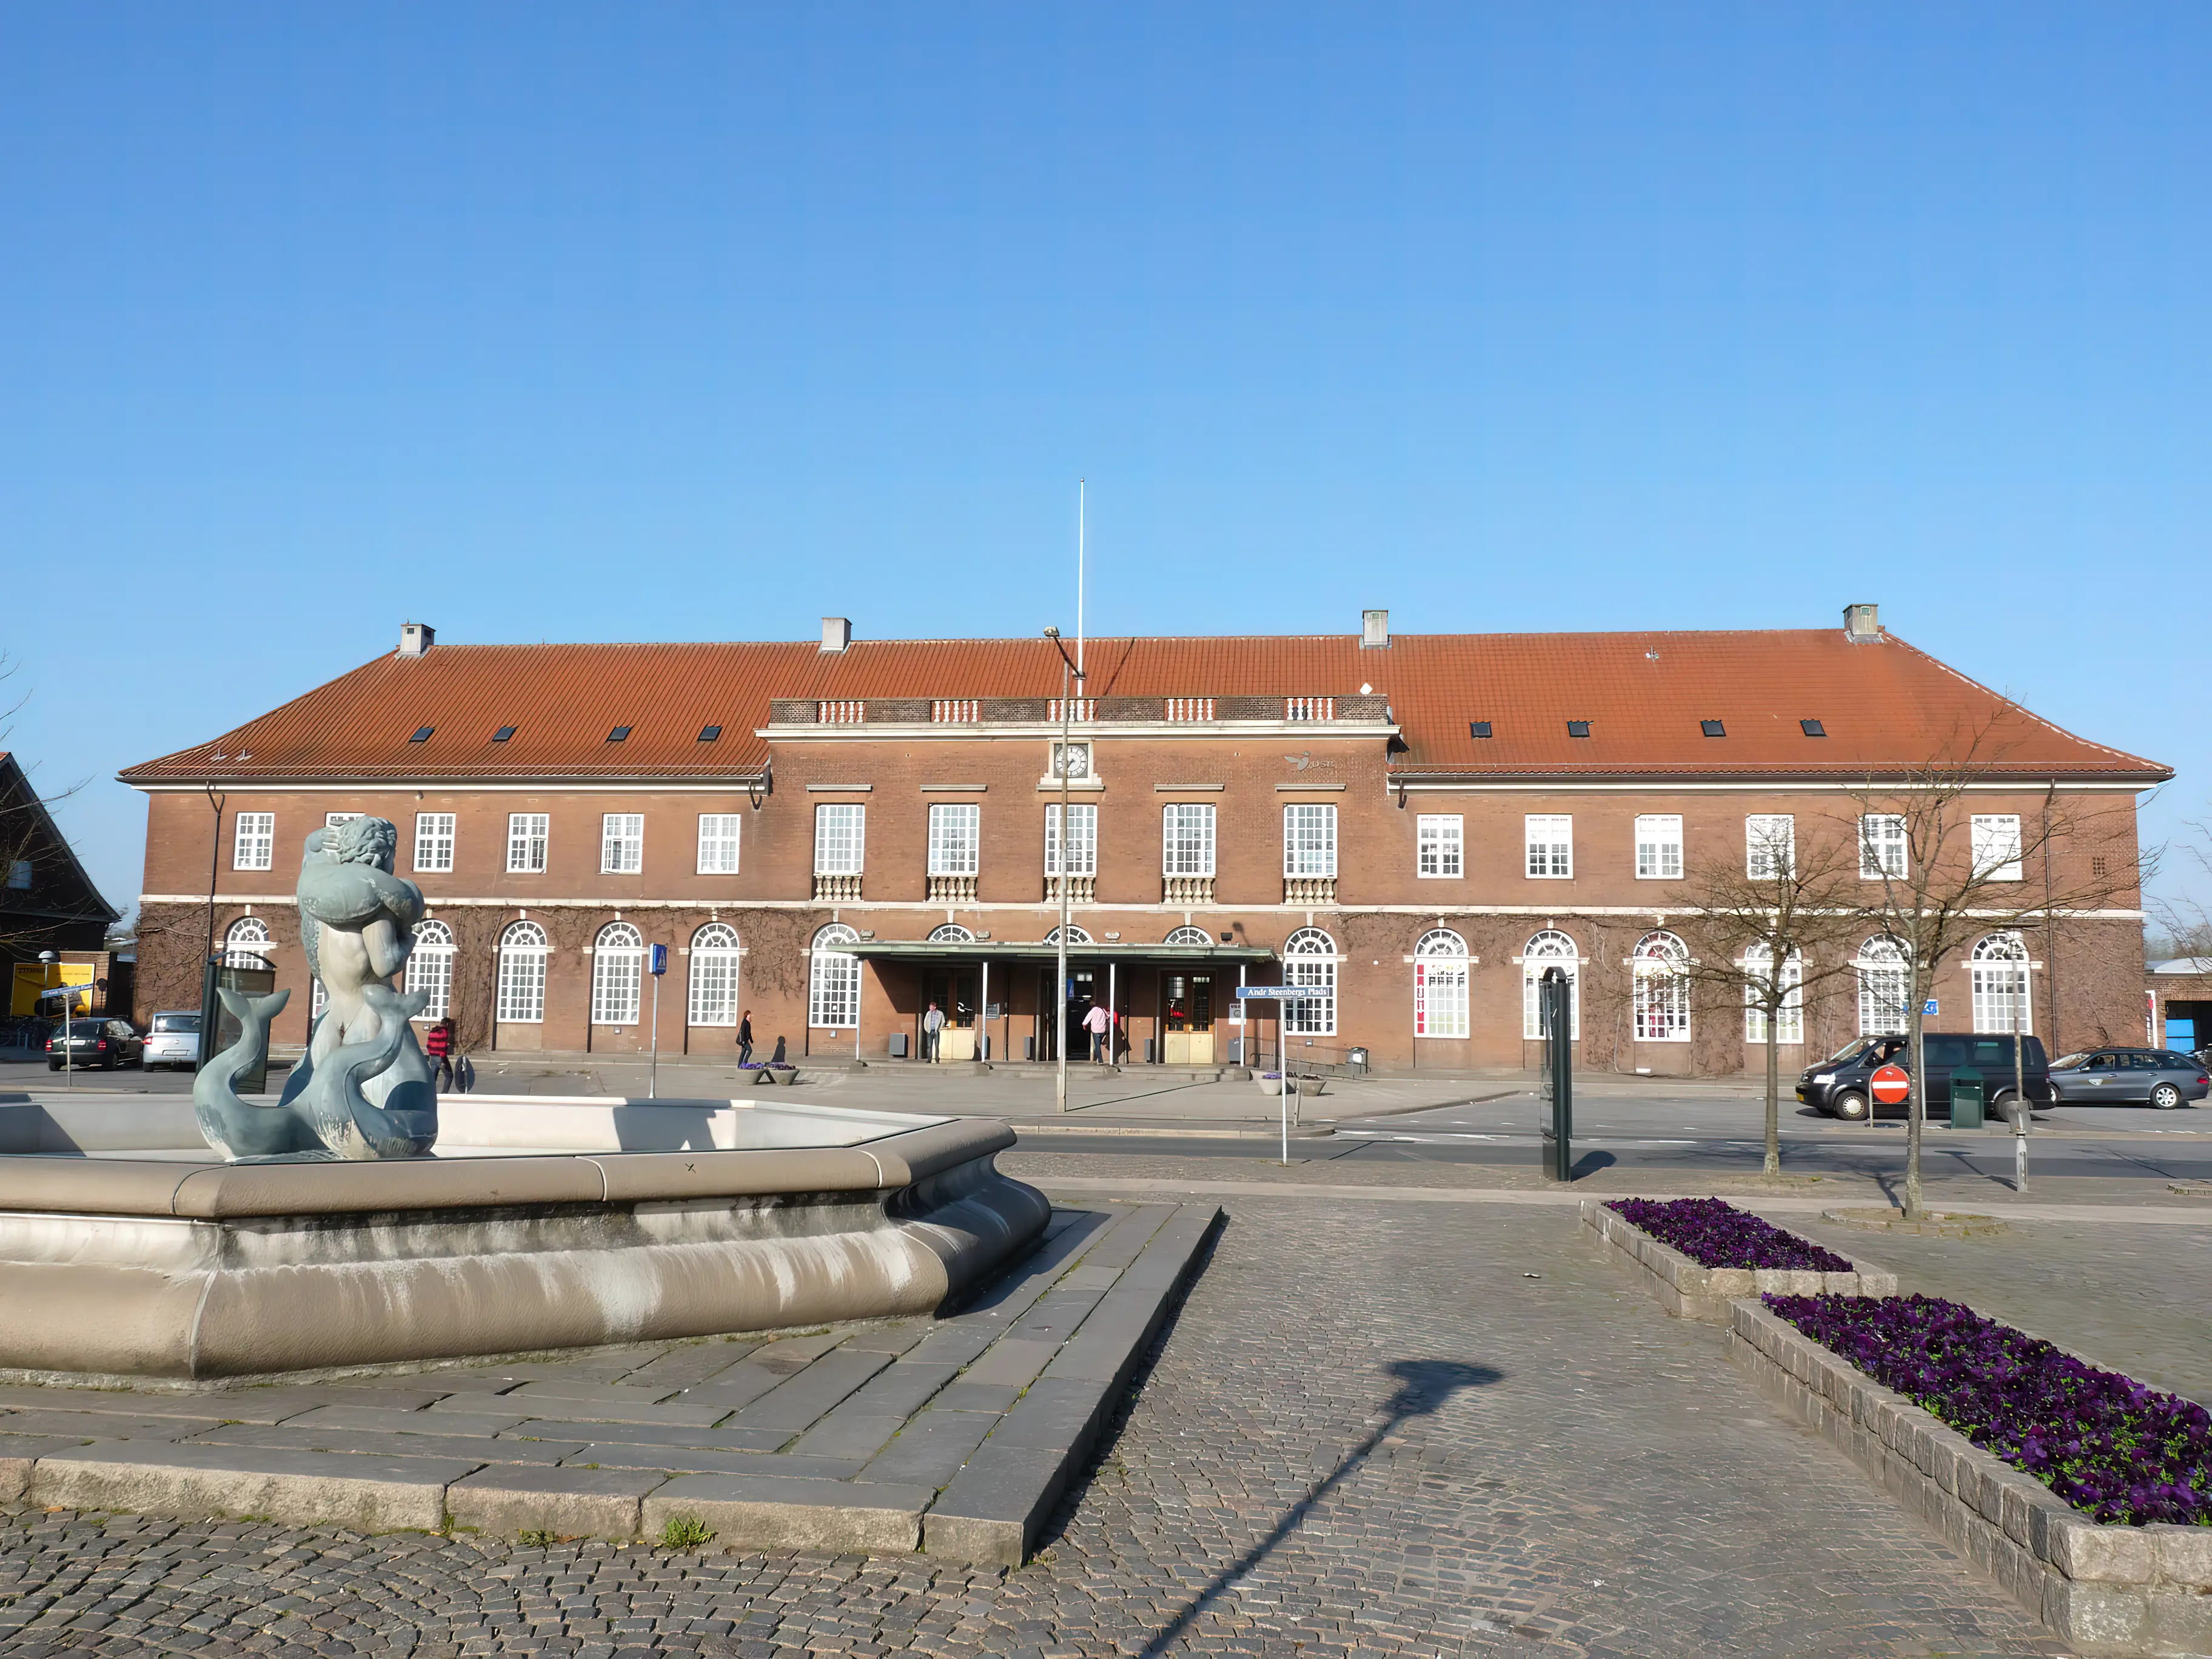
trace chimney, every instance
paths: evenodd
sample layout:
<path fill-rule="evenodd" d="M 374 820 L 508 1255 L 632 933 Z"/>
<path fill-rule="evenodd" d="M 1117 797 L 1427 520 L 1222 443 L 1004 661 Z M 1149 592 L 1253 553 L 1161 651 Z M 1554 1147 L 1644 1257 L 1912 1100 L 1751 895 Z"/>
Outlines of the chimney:
<path fill-rule="evenodd" d="M 1878 620 L 1878 605 L 1870 602 L 1847 605 L 1844 611 L 1845 638 L 1851 643 L 1869 643 L 1879 639 L 1882 631 Z"/>
<path fill-rule="evenodd" d="M 428 624 L 410 622 L 403 623 L 398 654 L 403 657 L 418 658 L 426 654 L 434 643 L 434 628 Z"/>
<path fill-rule="evenodd" d="M 823 622 L 821 651 L 826 653 L 842 653 L 848 647 L 852 639 L 852 624 L 848 618 L 824 617 Z"/>
<path fill-rule="evenodd" d="M 1389 645 L 1389 613 L 1388 610 L 1364 610 L 1363 614 L 1362 648 L 1385 648 Z"/>

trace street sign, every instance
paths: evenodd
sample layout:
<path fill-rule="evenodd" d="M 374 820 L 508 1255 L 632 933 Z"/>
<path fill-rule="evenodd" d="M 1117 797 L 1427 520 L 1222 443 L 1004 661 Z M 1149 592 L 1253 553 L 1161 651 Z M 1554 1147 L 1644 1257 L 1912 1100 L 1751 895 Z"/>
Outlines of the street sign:
<path fill-rule="evenodd" d="M 1900 1066 L 1890 1063 L 1875 1070 L 1870 1079 L 1870 1091 L 1876 1101 L 1884 1104 L 1896 1104 L 1906 1100 L 1910 1088 L 1909 1074 Z"/>
<path fill-rule="evenodd" d="M 649 971 L 657 977 L 665 975 L 667 966 L 667 945 L 661 944 L 654 944 L 650 946 Z"/>
<path fill-rule="evenodd" d="M 1923 1017 L 1932 1018 L 1937 1016 L 1939 1010 L 1938 999 L 1929 998 L 1923 1004 Z"/>
<path fill-rule="evenodd" d="M 1273 987 L 1254 987 L 1243 986 L 1237 988 L 1235 994 L 1238 1000 L 1316 1000 L 1326 998 L 1331 994 L 1324 988 L 1291 986 Z"/>

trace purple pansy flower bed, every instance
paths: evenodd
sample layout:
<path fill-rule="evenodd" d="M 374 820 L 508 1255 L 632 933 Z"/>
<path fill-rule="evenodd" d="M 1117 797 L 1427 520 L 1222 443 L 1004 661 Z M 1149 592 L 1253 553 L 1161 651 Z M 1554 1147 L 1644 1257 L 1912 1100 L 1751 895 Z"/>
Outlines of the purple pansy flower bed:
<path fill-rule="evenodd" d="M 1608 1206 L 1650 1235 L 1705 1267 L 1852 1272 L 1853 1263 L 1834 1253 L 1715 1198 L 1657 1200 L 1632 1199 L 1613 1201 Z"/>
<path fill-rule="evenodd" d="M 2101 1523 L 2212 1525 L 2212 1414 L 2193 1401 L 2156 1391 L 2125 1376 L 2094 1368 L 2051 1344 L 1985 1317 L 1959 1304 L 1918 1296 L 1880 1299 L 1770 1295 L 1765 1302 L 1778 1316 L 1887 1387 L 1910 1398 L 1979 1447 L 2047 1484 L 2057 1496 Z"/>

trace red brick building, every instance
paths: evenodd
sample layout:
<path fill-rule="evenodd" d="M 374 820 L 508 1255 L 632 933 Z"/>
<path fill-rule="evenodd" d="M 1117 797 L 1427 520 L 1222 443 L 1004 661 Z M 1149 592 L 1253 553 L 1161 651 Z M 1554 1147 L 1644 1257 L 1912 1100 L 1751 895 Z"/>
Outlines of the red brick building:
<path fill-rule="evenodd" d="M 1067 861 L 1076 1007 L 1111 1000 L 1133 1062 L 1223 1063 L 1248 1033 L 1273 1054 L 1276 1023 L 1235 1019 L 1237 984 L 1299 981 L 1329 992 L 1289 1019 L 1291 1040 L 1317 1060 L 1363 1047 L 1378 1068 L 1521 1066 L 1534 1055 L 1533 977 L 1554 963 L 1577 976 L 1581 1064 L 1657 1073 L 1737 1072 L 1753 1056 L 1741 1007 L 1648 994 L 1632 963 L 1698 948 L 1686 879 L 1702 857 L 1742 857 L 1751 817 L 1842 821 L 1869 781 L 1925 765 L 1971 731 L 1981 738 L 1974 811 L 2001 828 L 2063 807 L 2132 850 L 2135 798 L 2168 769 L 2063 732 L 1878 629 L 1867 606 L 1844 629 L 1741 633 L 1391 636 L 1381 611 L 1351 636 L 1089 640 L 1073 722 Z M 399 866 L 429 902 L 410 980 L 453 1013 L 471 1048 L 636 1051 L 649 1041 L 648 947 L 669 947 L 659 1018 L 663 1049 L 729 1055 L 747 1009 L 764 1056 L 781 1040 L 793 1057 L 912 1054 L 930 1001 L 951 1014 L 944 1054 L 1051 1054 L 1062 659 L 1048 640 L 856 641 L 833 619 L 821 642 L 457 647 L 410 624 L 400 648 L 217 738 L 123 774 L 150 798 L 140 951 L 140 1004 L 190 1003 L 206 939 L 269 960 L 296 995 L 286 1036 L 304 1037 L 311 1000 L 289 897 L 306 836 L 341 813 L 374 812 L 400 827 Z M 1990 957 L 2027 960 L 2035 1029 L 2062 1043 L 2128 1039 L 2142 1027 L 2139 902 L 2132 893 L 1938 966 L 1939 1030 L 1970 1024 Z M 1784 1061 L 1854 1035 L 1880 998 L 1844 993 L 1808 1006 Z M 1861 980 L 1886 984 L 1878 948 Z"/>

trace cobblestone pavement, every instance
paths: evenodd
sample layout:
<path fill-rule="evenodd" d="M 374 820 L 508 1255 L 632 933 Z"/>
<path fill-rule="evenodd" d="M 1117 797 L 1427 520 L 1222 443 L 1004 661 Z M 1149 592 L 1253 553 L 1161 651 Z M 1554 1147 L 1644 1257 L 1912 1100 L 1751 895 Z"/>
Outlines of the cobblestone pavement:
<path fill-rule="evenodd" d="M 1124 1423 L 1037 1562 L 1012 1573 L 942 1566 L 922 1558 L 732 1557 L 598 1545 L 538 1549 L 415 1534 L 372 1538 L 58 1514 L 0 1516 L 0 1649 L 11 1659 L 58 1654 L 804 1654 L 1113 1655 L 1179 1651 L 1294 1656 L 1452 1654 L 1878 1656 L 2055 1654 L 2032 1621 L 1814 1437 L 1774 1417 L 1725 1362 L 1716 1331 L 1670 1321 L 1579 1237 L 1571 1210 L 1242 1197 Z"/>

